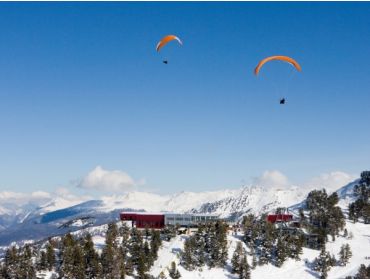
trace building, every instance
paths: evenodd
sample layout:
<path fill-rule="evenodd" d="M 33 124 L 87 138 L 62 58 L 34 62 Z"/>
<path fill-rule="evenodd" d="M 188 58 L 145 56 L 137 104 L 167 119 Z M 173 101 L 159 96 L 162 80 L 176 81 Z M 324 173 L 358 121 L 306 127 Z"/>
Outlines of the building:
<path fill-rule="evenodd" d="M 205 214 L 188 214 L 166 213 L 160 213 L 134 212 L 123 212 L 119 214 L 122 221 L 132 221 L 132 226 L 136 226 L 138 228 L 147 228 L 145 227 L 154 228 L 162 228 L 166 225 L 176 225 L 184 227 L 194 227 L 201 223 L 203 223 L 211 221 L 215 221 L 219 219 L 217 215 Z"/>

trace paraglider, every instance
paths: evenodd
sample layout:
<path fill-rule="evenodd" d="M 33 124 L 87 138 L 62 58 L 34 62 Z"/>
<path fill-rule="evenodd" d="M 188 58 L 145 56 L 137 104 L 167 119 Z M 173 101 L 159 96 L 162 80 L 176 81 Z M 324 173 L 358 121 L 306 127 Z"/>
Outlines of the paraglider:
<path fill-rule="evenodd" d="M 272 56 L 265 58 L 259 62 L 254 71 L 254 75 L 258 75 L 260 70 L 264 64 L 270 61 L 275 60 L 279 60 L 284 61 L 290 64 L 295 67 L 298 71 L 301 71 L 301 67 L 298 63 L 297 61 L 296 61 L 292 58 L 285 56 L 278 55 L 276 56 Z"/>
<path fill-rule="evenodd" d="M 158 43 L 156 47 L 156 51 L 159 52 L 161 49 L 163 47 L 168 43 L 174 40 L 179 41 L 177 42 L 181 45 L 183 44 L 182 42 L 177 36 L 173 35 L 168 35 L 164 37 L 163 37 Z"/>
<path fill-rule="evenodd" d="M 254 70 L 254 74 L 257 76 L 259 74 L 260 70 L 264 64 L 270 61 L 275 60 L 280 60 L 288 63 L 292 65 L 297 71 L 301 71 L 301 67 L 296 60 L 287 56 L 277 55 L 278 56 L 273 56 L 267 57 L 261 60 L 257 65 Z M 285 98 L 281 98 L 279 102 L 282 106 L 283 105 L 286 103 L 286 99 Z"/>

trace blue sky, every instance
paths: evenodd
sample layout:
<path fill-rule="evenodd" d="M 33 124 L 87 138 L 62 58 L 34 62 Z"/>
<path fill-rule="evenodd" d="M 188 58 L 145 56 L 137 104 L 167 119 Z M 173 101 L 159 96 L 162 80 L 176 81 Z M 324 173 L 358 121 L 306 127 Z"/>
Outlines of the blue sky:
<path fill-rule="evenodd" d="M 370 3 L 270 3 L 218 3 L 207 2 L 149 3 L 70 3 L 0 3 L 0 171 L 0 189 L 23 192 L 38 190 L 51 191 L 59 186 L 72 186 L 97 166 L 110 170 L 120 170 L 136 180 L 146 179 L 138 188 L 163 193 L 185 190 L 196 191 L 238 186 L 267 170 L 278 170 L 287 176 L 291 182 L 299 184 L 319 174 L 338 170 L 357 175 L 369 167 L 370 149 L 370 80 L 369 75 L 370 53 Z M 273 62 L 265 66 L 257 78 L 252 71 L 261 58 L 277 54 L 292 56 L 302 65 L 302 72 L 298 73 L 288 64 Z M 173 41 L 156 54 L 155 45 L 166 34 L 176 34 L 184 41 L 182 48 Z M 281 107 L 277 101 L 283 96 L 287 98 L 287 104 Z M 163 58 L 169 60 L 168 66 L 162 63 Z"/>

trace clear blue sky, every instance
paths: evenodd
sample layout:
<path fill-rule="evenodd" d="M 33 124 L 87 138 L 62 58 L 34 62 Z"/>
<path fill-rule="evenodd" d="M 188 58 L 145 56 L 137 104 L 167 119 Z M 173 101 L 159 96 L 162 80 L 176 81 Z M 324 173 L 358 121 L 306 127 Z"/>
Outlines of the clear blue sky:
<path fill-rule="evenodd" d="M 0 190 L 26 191 L 40 189 L 48 191 L 82 177 L 99 164 L 109 170 L 123 170 L 135 178 L 146 178 L 147 187 L 163 193 L 184 190 L 194 191 L 237 186 L 266 170 L 278 169 L 296 184 L 321 173 L 337 170 L 358 174 L 369 167 L 370 159 L 370 27 L 370 3 L 189 3 L 0 3 Z M 297 74 L 289 64 L 273 62 L 262 69 L 258 78 L 251 73 L 260 59 L 276 53 L 291 56 L 301 64 L 303 72 Z M 154 45 L 166 34 L 176 34 L 184 41 L 182 48 L 173 41 L 157 54 Z M 277 100 L 282 96 L 287 97 L 287 104 L 281 107 Z M 162 63 L 163 58 L 169 60 L 168 66 Z"/>

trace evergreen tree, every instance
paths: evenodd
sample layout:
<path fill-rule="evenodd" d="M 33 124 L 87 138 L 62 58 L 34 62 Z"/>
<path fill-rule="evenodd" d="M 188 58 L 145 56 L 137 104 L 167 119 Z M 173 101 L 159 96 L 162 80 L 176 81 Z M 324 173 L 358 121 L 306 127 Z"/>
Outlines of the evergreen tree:
<path fill-rule="evenodd" d="M 314 264 L 315 264 L 314 269 L 316 271 L 320 273 L 320 278 L 327 278 L 327 273 L 330 269 L 331 259 L 329 252 L 326 252 L 326 250 L 325 246 L 323 246 L 320 253 L 319 257 L 315 259 Z"/>
<path fill-rule="evenodd" d="M 364 264 L 361 264 L 359 269 L 357 273 L 354 278 L 357 279 L 370 279 L 370 264 L 367 268 Z"/>
<path fill-rule="evenodd" d="M 149 245 L 147 241 L 145 241 L 144 244 L 144 248 L 143 248 L 145 259 L 145 261 L 148 267 L 151 267 L 154 262 L 153 258 L 152 257 L 151 251 L 149 247 Z"/>
<path fill-rule="evenodd" d="M 131 256 L 130 258 L 127 258 L 127 260 L 125 264 L 125 274 L 129 275 L 133 275 L 133 273 L 134 269 L 133 264 Z"/>
<path fill-rule="evenodd" d="M 135 267 L 138 263 L 139 258 L 141 251 L 142 253 L 143 245 L 143 238 L 141 232 L 135 228 L 132 228 L 131 232 L 131 236 L 129 245 L 129 249 L 131 257 L 132 262 Z"/>
<path fill-rule="evenodd" d="M 161 245 L 161 243 L 160 232 L 152 229 L 151 234 L 150 248 L 151 250 L 151 256 L 154 262 L 158 257 L 158 251 Z"/>
<path fill-rule="evenodd" d="M 203 228 L 199 228 L 198 231 L 198 232 L 195 236 L 195 250 L 196 266 L 198 266 L 200 267 L 204 265 L 206 261 L 205 252 L 206 254 L 206 242 L 204 237 L 205 233 Z"/>
<path fill-rule="evenodd" d="M 146 276 L 146 273 L 148 269 L 146 263 L 146 258 L 142 251 L 140 253 L 138 258 L 137 269 L 138 277 L 142 279 L 148 278 Z"/>
<path fill-rule="evenodd" d="M 326 239 L 327 235 L 330 234 L 334 240 L 337 234 L 338 236 L 339 230 L 343 229 L 345 225 L 345 218 L 339 206 L 335 206 L 339 200 L 337 193 L 333 193 L 332 195 L 328 196 L 324 188 L 323 190 L 315 190 L 310 192 L 306 200 L 306 207 L 309 211 L 309 219 L 310 225 L 314 233 L 320 234 L 321 238 Z"/>
<path fill-rule="evenodd" d="M 59 276 L 63 278 L 71 278 L 80 279 L 85 278 L 85 272 L 84 267 L 85 267 L 82 249 L 80 245 L 73 237 L 69 232 L 62 239 L 62 246 L 60 250 L 60 265 L 57 270 L 59 272 Z M 52 259 L 51 255 L 49 259 Z M 49 249 L 50 253 L 52 251 Z"/>
<path fill-rule="evenodd" d="M 171 264 L 171 269 L 169 271 L 169 276 L 173 279 L 178 279 L 182 276 L 181 275 L 177 268 L 176 269 L 176 264 L 177 263 L 173 262 Z"/>
<path fill-rule="evenodd" d="M 26 244 L 24 247 L 19 249 L 19 261 L 17 271 L 17 278 L 21 278 L 32 279 L 36 277 L 36 269 L 35 269 L 32 261 L 32 257 L 33 257 L 31 248 L 29 244 Z"/>
<path fill-rule="evenodd" d="M 50 272 L 56 264 L 56 259 L 54 249 L 52 245 L 49 240 L 46 249 L 46 257 L 47 267 Z"/>
<path fill-rule="evenodd" d="M 101 266 L 99 262 L 99 256 L 97 252 L 95 251 L 94 244 L 92 240 L 92 237 L 90 233 L 89 233 L 85 236 L 84 241 L 83 249 L 84 263 L 85 267 L 84 268 L 85 274 L 88 279 L 99 278 L 99 277 L 101 273 Z"/>
<path fill-rule="evenodd" d="M 37 265 L 37 270 L 46 270 L 47 268 L 47 256 L 45 251 L 40 251 L 39 258 Z"/>
<path fill-rule="evenodd" d="M 184 249 L 181 256 L 183 265 L 187 270 L 193 270 L 194 268 L 197 264 L 196 253 L 195 255 L 196 247 L 196 236 L 190 236 L 184 243 Z"/>
<path fill-rule="evenodd" d="M 243 256 L 243 247 L 241 242 L 239 241 L 237 244 L 237 245 L 231 260 L 232 268 L 232 273 L 236 274 L 240 274 L 241 272 L 241 259 Z"/>
<path fill-rule="evenodd" d="M 73 263 L 72 272 L 73 278 L 78 279 L 84 279 L 85 277 L 85 266 L 83 254 L 81 247 L 77 242 L 73 247 Z"/>
<path fill-rule="evenodd" d="M 19 275 L 18 270 L 18 264 L 19 258 L 17 250 L 15 246 L 9 247 L 6 251 L 4 259 L 4 263 L 3 274 L 6 276 L 3 278 L 19 278 L 18 275 Z"/>
<path fill-rule="evenodd" d="M 286 250 L 287 246 L 286 241 L 285 243 L 281 237 L 279 237 L 277 242 L 276 249 L 276 265 L 277 267 L 281 267 L 287 258 L 287 254 Z"/>
<path fill-rule="evenodd" d="M 244 253 L 241 261 L 240 266 L 239 278 L 242 279 L 250 279 L 250 267 L 248 263 L 246 254 Z"/>
<path fill-rule="evenodd" d="M 345 266 L 348 262 L 352 255 L 352 253 L 349 244 L 343 244 L 341 247 L 339 254 L 340 262 L 342 266 Z"/>

